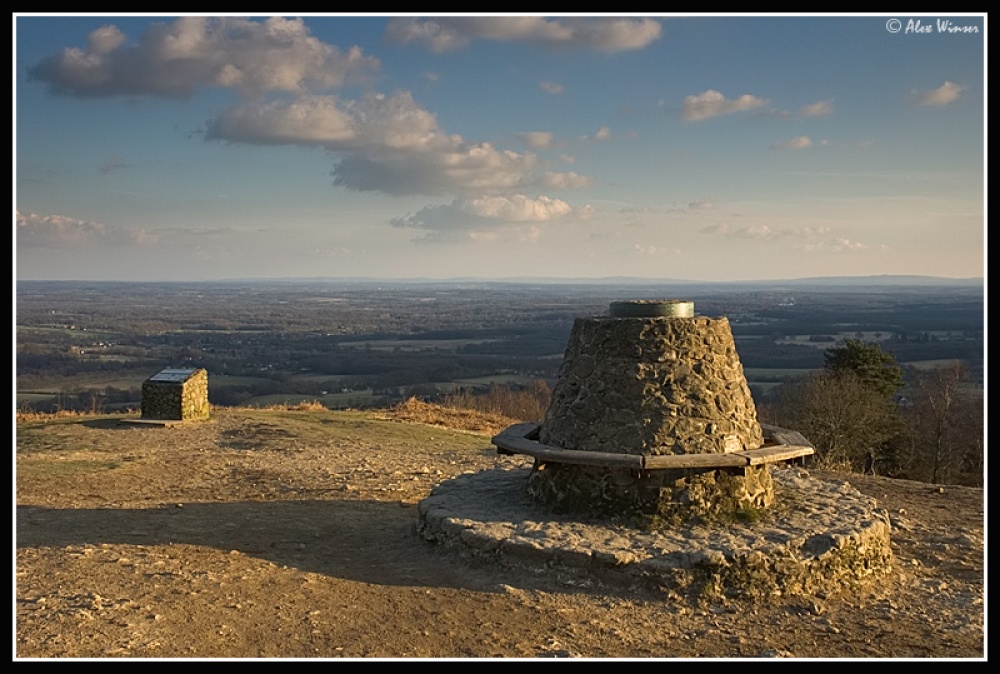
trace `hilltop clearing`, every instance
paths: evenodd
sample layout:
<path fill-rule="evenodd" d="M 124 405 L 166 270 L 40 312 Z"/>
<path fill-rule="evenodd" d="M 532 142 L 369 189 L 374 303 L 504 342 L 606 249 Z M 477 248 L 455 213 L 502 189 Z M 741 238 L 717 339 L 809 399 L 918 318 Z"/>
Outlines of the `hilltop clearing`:
<path fill-rule="evenodd" d="M 804 599 L 776 598 L 767 604 L 702 604 L 668 599 L 649 587 L 613 587 L 532 569 L 470 561 L 421 539 L 415 532 L 416 506 L 434 486 L 464 472 L 528 466 L 526 457 L 499 457 L 488 439 L 507 421 L 412 404 L 393 410 L 369 412 L 310 409 L 213 409 L 210 421 L 163 428 L 120 423 L 121 416 L 44 417 L 19 421 L 16 428 L 16 658 L 757 658 L 984 658 L 984 490 L 853 475 L 812 472 L 818 478 L 850 482 L 891 514 L 894 569 L 886 581 L 841 595 Z"/>

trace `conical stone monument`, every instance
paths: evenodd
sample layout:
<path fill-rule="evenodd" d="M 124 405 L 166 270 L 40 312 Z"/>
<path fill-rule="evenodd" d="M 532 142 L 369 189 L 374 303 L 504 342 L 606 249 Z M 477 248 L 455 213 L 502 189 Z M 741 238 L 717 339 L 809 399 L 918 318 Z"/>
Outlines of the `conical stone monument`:
<path fill-rule="evenodd" d="M 550 406 L 539 431 L 539 442 L 569 451 L 645 456 L 725 454 L 760 448 L 764 440 L 756 409 L 737 354 L 728 319 L 695 316 L 692 302 L 679 300 L 639 301 L 612 302 L 610 315 L 575 320 Z M 767 465 L 726 468 L 688 468 L 652 470 L 536 460 L 527 488 L 535 499 L 564 511 L 643 512 L 675 521 L 698 517 L 703 519 L 768 508 L 775 493 Z"/>

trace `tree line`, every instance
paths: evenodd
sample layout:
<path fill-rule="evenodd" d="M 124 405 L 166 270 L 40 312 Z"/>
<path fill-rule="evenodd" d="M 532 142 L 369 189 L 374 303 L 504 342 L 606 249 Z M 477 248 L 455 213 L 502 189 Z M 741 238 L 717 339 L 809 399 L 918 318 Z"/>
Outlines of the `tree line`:
<path fill-rule="evenodd" d="M 959 361 L 942 367 L 921 370 L 901 367 L 893 354 L 883 351 L 878 344 L 855 339 L 825 351 L 823 369 L 802 380 L 776 387 L 757 408 L 762 421 L 798 430 L 816 446 L 815 466 L 938 483 L 956 483 L 982 487 L 984 479 L 984 399 L 981 391 L 968 388 L 969 374 L 967 366 Z"/>

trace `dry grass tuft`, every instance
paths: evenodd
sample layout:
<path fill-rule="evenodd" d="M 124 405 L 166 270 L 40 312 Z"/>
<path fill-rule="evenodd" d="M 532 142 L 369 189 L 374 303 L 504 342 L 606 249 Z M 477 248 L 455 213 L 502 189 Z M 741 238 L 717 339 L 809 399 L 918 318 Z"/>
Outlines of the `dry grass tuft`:
<path fill-rule="evenodd" d="M 413 397 L 379 415 L 386 419 L 444 427 L 451 429 L 492 436 L 518 421 L 504 415 L 465 409 L 459 409 L 425 402 Z"/>
<path fill-rule="evenodd" d="M 16 423 L 52 420 L 62 418 L 81 418 L 105 416 L 104 413 L 86 410 L 60 410 L 52 412 L 40 412 L 24 407 L 16 411 L 15 416 Z"/>
<path fill-rule="evenodd" d="M 295 403 L 274 404 L 257 408 L 257 409 L 275 411 L 326 411 L 329 409 L 324 404 L 317 400 L 310 401 L 302 401 Z"/>

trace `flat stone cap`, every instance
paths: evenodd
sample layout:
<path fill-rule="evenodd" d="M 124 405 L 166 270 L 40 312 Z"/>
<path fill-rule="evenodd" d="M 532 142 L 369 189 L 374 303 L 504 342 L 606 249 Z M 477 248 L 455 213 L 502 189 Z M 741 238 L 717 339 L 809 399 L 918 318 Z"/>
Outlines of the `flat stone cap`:
<path fill-rule="evenodd" d="M 148 381 L 155 382 L 184 382 L 193 376 L 199 370 L 192 368 L 168 368 L 161 371 L 148 379 Z"/>
<path fill-rule="evenodd" d="M 641 318 L 664 317 L 689 318 L 694 316 L 694 305 L 693 301 L 674 299 L 664 300 L 626 300 L 610 302 L 610 316 L 618 318 Z"/>

